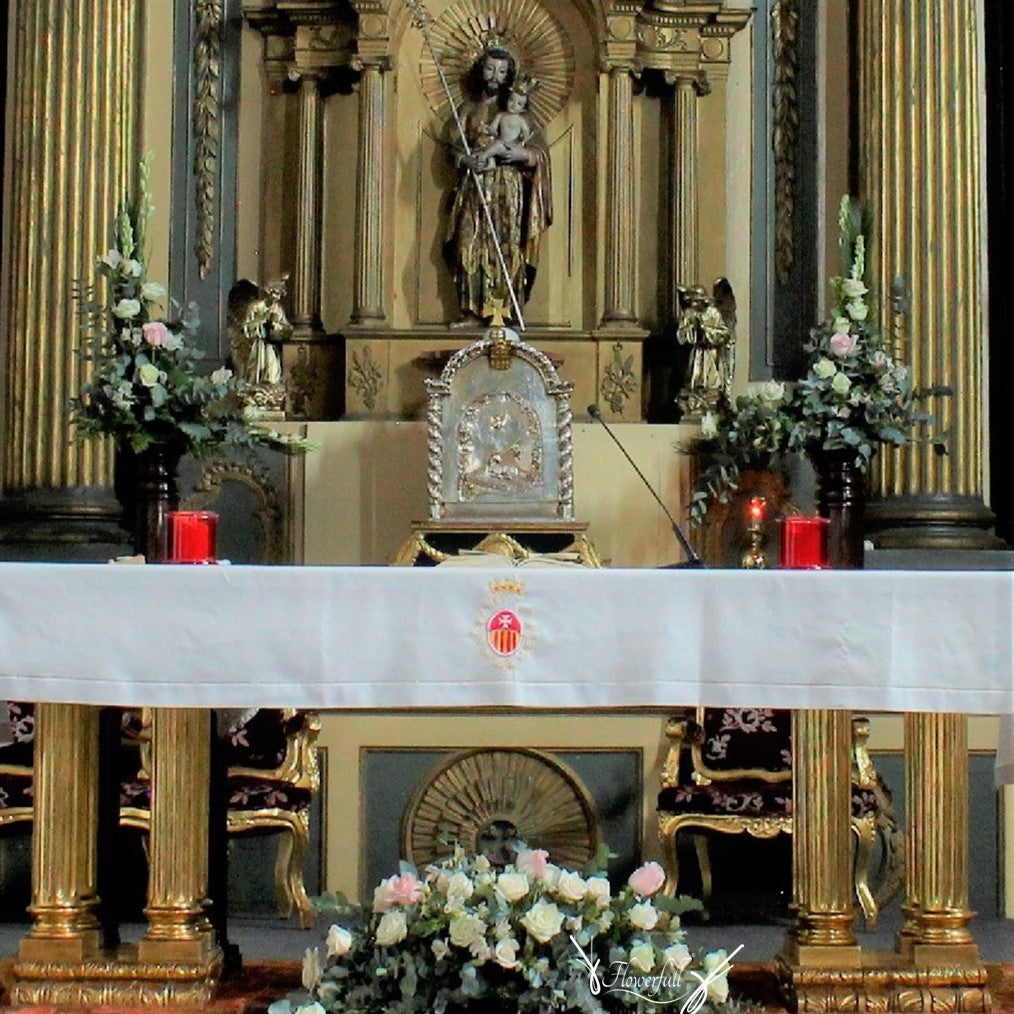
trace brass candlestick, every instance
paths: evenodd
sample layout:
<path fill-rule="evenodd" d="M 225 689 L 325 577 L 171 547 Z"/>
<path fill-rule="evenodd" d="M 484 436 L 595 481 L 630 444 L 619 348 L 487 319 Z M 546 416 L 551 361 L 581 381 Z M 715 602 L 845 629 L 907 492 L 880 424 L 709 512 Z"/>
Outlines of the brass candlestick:
<path fill-rule="evenodd" d="M 764 524 L 766 512 L 766 498 L 759 496 L 753 496 L 748 502 L 747 508 L 748 526 L 747 531 L 748 541 L 748 547 L 741 561 L 741 566 L 746 569 L 767 569 L 767 560 L 762 550 L 767 540 Z"/>

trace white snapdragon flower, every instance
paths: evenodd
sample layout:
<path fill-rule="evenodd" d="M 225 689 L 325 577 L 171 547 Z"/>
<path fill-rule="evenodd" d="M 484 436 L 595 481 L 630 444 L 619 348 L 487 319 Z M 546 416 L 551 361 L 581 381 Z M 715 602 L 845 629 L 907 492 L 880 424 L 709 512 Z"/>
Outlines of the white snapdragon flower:
<path fill-rule="evenodd" d="M 320 959 L 319 949 L 315 947 L 305 949 L 302 967 L 301 979 L 303 987 L 308 990 L 313 990 L 320 981 L 322 969 Z"/>
<path fill-rule="evenodd" d="M 122 319 L 127 320 L 134 318 L 141 312 L 141 304 L 137 299 L 127 298 L 119 300 L 112 310 L 113 315 Z"/>
<path fill-rule="evenodd" d="M 848 302 L 845 308 L 851 319 L 857 322 L 865 321 L 869 313 L 869 309 L 866 303 L 861 299 L 853 299 Z"/>
<path fill-rule="evenodd" d="M 116 269 L 121 261 L 122 260 L 122 256 L 119 250 L 111 249 L 104 256 L 100 258 L 100 262 L 112 269 Z"/>
<path fill-rule="evenodd" d="M 169 331 L 163 339 L 162 344 L 162 348 L 171 352 L 178 351 L 183 345 L 182 337 L 174 332 Z"/>
<path fill-rule="evenodd" d="M 842 280 L 842 293 L 850 300 L 858 300 L 867 294 L 868 290 L 864 283 L 860 279 L 852 278 L 846 278 Z"/>
<path fill-rule="evenodd" d="M 124 276 L 139 278 L 143 272 L 143 265 L 137 259 L 123 259 L 119 265 L 120 271 Z"/>
<path fill-rule="evenodd" d="M 434 956 L 437 960 L 441 960 L 447 957 L 450 952 L 450 948 L 447 942 L 442 938 L 435 938 L 431 944 L 431 950 Z"/>

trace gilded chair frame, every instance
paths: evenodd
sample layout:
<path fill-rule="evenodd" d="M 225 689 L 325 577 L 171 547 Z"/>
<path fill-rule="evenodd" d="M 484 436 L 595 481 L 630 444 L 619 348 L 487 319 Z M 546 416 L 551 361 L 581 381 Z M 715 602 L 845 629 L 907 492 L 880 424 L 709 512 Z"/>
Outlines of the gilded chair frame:
<path fill-rule="evenodd" d="M 853 867 L 855 895 L 869 930 L 875 927 L 882 907 L 900 890 L 903 874 L 904 852 L 901 832 L 890 795 L 877 774 L 868 750 L 869 720 L 856 715 L 853 719 L 852 761 L 852 785 L 873 792 L 877 805 L 875 811 L 851 817 L 851 827 L 856 843 Z M 694 828 L 732 834 L 747 834 L 760 840 L 793 833 L 793 816 L 750 816 L 732 813 L 722 814 L 669 813 L 661 810 L 659 818 L 659 832 L 663 863 L 667 877 L 663 892 L 671 896 L 676 894 L 679 878 L 677 835 L 683 829 Z M 703 760 L 701 739 L 697 732 L 704 724 L 704 707 L 697 709 L 692 719 L 688 714 L 675 715 L 667 722 L 666 735 L 670 745 L 661 772 L 661 789 L 679 788 L 681 759 L 685 750 L 691 757 L 691 779 L 699 785 L 748 779 L 768 783 L 791 783 L 791 770 L 773 772 L 760 769 L 710 769 Z M 706 904 L 712 893 L 713 878 L 706 837 L 694 834 L 694 847 L 701 874 L 703 900 Z M 884 847 L 875 870 L 871 870 L 871 861 L 878 834 Z"/>
<path fill-rule="evenodd" d="M 230 835 L 275 830 L 282 833 L 279 841 L 274 873 L 279 915 L 286 919 L 298 911 L 300 926 L 306 930 L 314 925 L 315 913 L 305 887 L 304 870 L 309 844 L 309 806 L 295 812 L 279 807 L 258 807 L 242 808 L 230 806 L 227 811 L 227 830 Z M 315 793 L 320 789 L 320 777 L 316 746 L 321 727 L 320 717 L 316 712 L 282 708 L 282 720 L 287 723 L 299 716 L 301 724 L 287 734 L 286 754 L 279 765 L 272 769 L 231 765 L 228 769 L 228 778 L 246 778 Z M 120 820 L 122 825 L 147 831 L 151 814 L 145 807 L 121 807 Z M 150 740 L 142 742 L 140 779 L 150 779 L 151 765 Z M 150 712 L 146 708 L 141 722 L 145 727 L 150 723 Z"/>

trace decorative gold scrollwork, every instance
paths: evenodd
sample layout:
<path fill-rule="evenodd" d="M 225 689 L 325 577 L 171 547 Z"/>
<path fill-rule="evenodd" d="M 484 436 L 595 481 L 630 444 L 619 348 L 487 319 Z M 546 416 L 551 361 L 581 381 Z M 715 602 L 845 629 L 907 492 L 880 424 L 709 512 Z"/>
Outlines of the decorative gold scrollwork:
<path fill-rule="evenodd" d="M 214 259 L 216 185 L 221 133 L 220 104 L 221 58 L 223 17 L 222 0 L 196 0 L 194 7 L 195 23 L 194 50 L 194 95 L 192 111 L 192 128 L 195 141 L 194 160 L 195 199 L 196 203 L 195 250 L 200 278 L 207 277 Z"/>
<path fill-rule="evenodd" d="M 775 264 L 778 281 L 783 284 L 787 283 L 795 261 L 794 228 L 797 144 L 799 131 L 797 76 L 799 57 L 799 0 L 776 0 L 771 13 L 774 71 L 772 91 L 773 119 L 772 143 L 774 158 L 775 196 Z"/>

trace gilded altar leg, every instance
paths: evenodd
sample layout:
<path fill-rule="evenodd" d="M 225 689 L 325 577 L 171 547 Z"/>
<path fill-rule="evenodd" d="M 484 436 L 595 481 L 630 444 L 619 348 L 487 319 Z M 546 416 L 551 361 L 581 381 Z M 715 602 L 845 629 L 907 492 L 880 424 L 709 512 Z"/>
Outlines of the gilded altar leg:
<path fill-rule="evenodd" d="M 80 962 L 96 957 L 100 949 L 100 928 L 94 912 L 98 900 L 95 891 L 98 775 L 98 709 L 89 706 L 39 703 L 36 709 L 36 742 L 34 758 L 35 824 L 32 845 L 33 893 L 29 910 L 34 924 L 19 949 L 18 961 L 56 963 Z"/>
<path fill-rule="evenodd" d="M 203 963 L 217 956 L 211 926 L 204 912 L 208 889 L 209 792 L 210 751 L 209 719 L 207 712 L 197 709 L 160 708 L 153 711 L 152 736 L 152 792 L 148 904 L 145 910 L 149 925 L 137 951 L 140 961 L 164 963 L 180 962 Z"/>
<path fill-rule="evenodd" d="M 799 1010 L 855 1009 L 861 986 L 861 953 L 853 930 L 854 916 L 851 841 L 851 769 L 852 725 L 850 712 L 812 709 L 793 712 L 793 903 L 796 920 L 779 960 L 780 976 Z"/>

